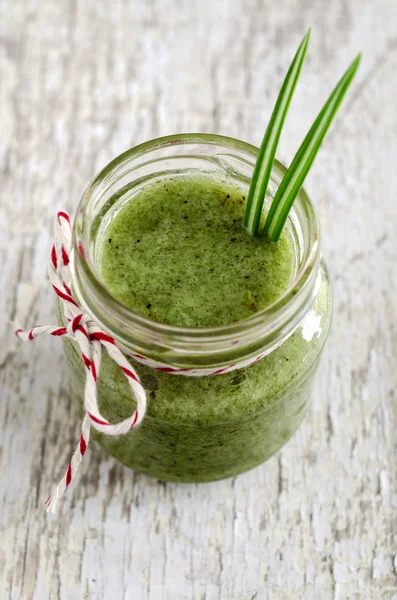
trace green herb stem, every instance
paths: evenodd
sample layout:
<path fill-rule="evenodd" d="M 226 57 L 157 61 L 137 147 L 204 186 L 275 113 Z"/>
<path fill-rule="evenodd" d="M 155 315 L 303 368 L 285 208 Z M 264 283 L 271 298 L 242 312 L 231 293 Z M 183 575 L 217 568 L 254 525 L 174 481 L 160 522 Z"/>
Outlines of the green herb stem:
<path fill-rule="evenodd" d="M 302 41 L 293 60 L 283 83 L 267 128 L 261 145 L 251 181 L 247 201 L 244 223 L 245 228 L 253 235 L 258 234 L 263 205 L 272 169 L 279 140 L 291 100 L 299 77 L 306 53 L 310 37 L 310 28 Z"/>
<path fill-rule="evenodd" d="M 361 55 L 358 55 L 343 76 L 327 101 L 300 147 L 282 180 L 274 198 L 263 229 L 269 234 L 271 241 L 277 241 L 279 238 L 293 203 L 313 162 L 328 129 L 342 101 L 344 96 L 354 77 L 360 63 Z"/>

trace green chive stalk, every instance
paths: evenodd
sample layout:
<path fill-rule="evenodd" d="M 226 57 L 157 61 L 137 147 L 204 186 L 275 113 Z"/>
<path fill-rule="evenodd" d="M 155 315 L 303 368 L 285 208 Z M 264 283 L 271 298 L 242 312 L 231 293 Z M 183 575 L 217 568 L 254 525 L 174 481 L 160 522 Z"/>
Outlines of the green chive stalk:
<path fill-rule="evenodd" d="M 255 166 L 248 195 L 244 223 L 245 228 L 253 235 L 258 234 L 263 205 L 271 173 L 280 136 L 305 57 L 310 37 L 310 28 L 302 41 L 297 51 L 285 78 L 263 139 Z"/>
<path fill-rule="evenodd" d="M 347 91 L 357 71 L 361 57 L 360 53 L 347 70 L 331 94 L 305 138 L 283 178 L 275 195 L 266 219 L 264 230 L 268 235 L 271 241 L 278 241 L 292 206 L 307 175 L 324 138 Z M 286 116 L 305 56 L 310 34 L 309 30 L 299 47 L 285 79 L 279 95 L 263 140 L 254 169 L 248 195 L 244 225 L 252 235 L 258 234 L 260 227 L 260 221 L 264 202 L 278 143 Z"/>

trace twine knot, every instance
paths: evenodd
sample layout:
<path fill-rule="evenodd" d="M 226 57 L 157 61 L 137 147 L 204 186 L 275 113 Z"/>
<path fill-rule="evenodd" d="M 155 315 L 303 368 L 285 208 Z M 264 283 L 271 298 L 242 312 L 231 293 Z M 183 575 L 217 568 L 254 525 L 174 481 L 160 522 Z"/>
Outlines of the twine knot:
<path fill-rule="evenodd" d="M 37 325 L 27 332 L 19 328 L 15 333 L 22 341 L 31 341 L 43 333 L 57 337 L 66 336 L 77 343 L 87 372 L 84 395 L 85 416 L 82 423 L 80 440 L 64 476 L 46 502 L 47 511 L 54 512 L 60 498 L 70 484 L 78 469 L 89 443 L 91 427 L 108 435 L 116 435 L 125 434 L 142 421 L 146 411 L 146 394 L 138 375 L 116 344 L 114 338 L 102 331 L 90 317 L 82 312 L 73 294 L 71 282 L 72 240 L 70 220 L 68 214 L 60 210 L 55 221 L 55 241 L 52 247 L 48 268 L 49 276 L 54 290 L 60 300 L 64 313 L 66 326 L 45 326 Z M 97 382 L 101 361 L 101 356 L 104 349 L 119 366 L 129 383 L 136 401 L 136 409 L 130 417 L 116 424 L 110 423 L 100 412 L 97 401 Z"/>

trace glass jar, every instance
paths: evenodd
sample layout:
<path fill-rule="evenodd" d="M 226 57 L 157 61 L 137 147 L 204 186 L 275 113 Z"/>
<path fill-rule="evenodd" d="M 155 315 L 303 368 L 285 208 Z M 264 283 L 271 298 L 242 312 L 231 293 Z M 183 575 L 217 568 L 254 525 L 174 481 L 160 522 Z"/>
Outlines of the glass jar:
<path fill-rule="evenodd" d="M 191 329 L 171 326 L 152 321 L 128 309 L 117 301 L 101 282 L 99 265 L 101 241 L 106 225 L 127 197 L 132 202 L 134 194 L 156 179 L 206 173 L 237 184 L 247 192 L 258 150 L 249 144 L 221 136 L 188 134 L 156 139 L 129 150 L 111 162 L 89 185 L 80 202 L 74 224 L 74 290 L 84 310 L 107 332 L 115 338 L 139 374 L 148 396 L 148 409 L 141 426 L 125 435 L 113 437 L 93 431 L 93 437 L 122 463 L 136 470 L 163 480 L 184 481 L 208 481 L 232 476 L 255 466 L 273 455 L 292 435 L 302 420 L 307 408 L 314 376 L 329 330 L 332 308 L 331 289 L 325 266 L 321 258 L 320 234 L 315 210 L 303 188 L 299 193 L 286 225 L 294 243 L 296 268 L 293 281 L 287 291 L 272 305 L 241 321 L 220 327 Z M 98 384 L 98 401 L 102 414 L 113 424 L 131 415 L 135 405 L 128 383 L 118 367 L 104 351 Z M 256 356 L 265 351 L 266 356 L 254 364 L 227 374 L 193 377 L 168 374 L 137 363 L 128 354 L 137 353 L 167 365 L 197 369 L 218 368 Z M 71 394 L 82 407 L 85 375 L 79 352 L 73 342 L 65 340 Z M 268 207 L 285 171 L 285 167 L 276 160 L 266 201 Z"/>

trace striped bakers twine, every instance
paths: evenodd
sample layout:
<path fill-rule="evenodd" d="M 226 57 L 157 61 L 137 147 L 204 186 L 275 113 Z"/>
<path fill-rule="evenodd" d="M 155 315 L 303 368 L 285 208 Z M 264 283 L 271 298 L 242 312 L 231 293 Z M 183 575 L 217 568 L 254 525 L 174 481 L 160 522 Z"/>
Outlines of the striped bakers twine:
<path fill-rule="evenodd" d="M 78 345 L 86 372 L 84 399 L 85 416 L 82 423 L 80 440 L 63 477 L 46 502 L 47 511 L 55 512 L 59 500 L 75 476 L 89 443 L 91 427 L 107 435 L 118 435 L 125 434 L 141 423 L 145 415 L 147 405 L 146 394 L 138 375 L 117 344 L 114 338 L 102 331 L 89 315 L 83 313 L 72 291 L 72 283 L 71 264 L 73 260 L 72 239 L 72 232 L 69 214 L 60 210 L 55 221 L 54 240 L 48 265 L 48 271 L 51 284 L 63 307 L 66 326 L 46 326 L 38 325 L 27 331 L 19 329 L 15 332 L 18 338 L 24 341 L 31 341 L 43 334 L 59 337 L 65 336 L 75 341 Z M 136 400 L 136 409 L 130 417 L 116 424 L 111 423 L 101 415 L 97 401 L 97 380 L 100 368 L 102 351 L 105 350 L 120 368 L 127 379 Z M 201 376 L 225 374 L 234 370 L 249 366 L 258 361 L 281 344 L 282 340 L 268 349 L 249 359 L 219 368 L 209 368 L 197 369 L 179 368 L 156 362 L 139 354 L 130 353 L 132 357 L 137 361 L 159 371 L 171 374 L 186 376 Z M 78 250 L 83 253 L 81 245 Z M 239 342 L 235 341 L 231 345 L 235 345 Z"/>
<path fill-rule="evenodd" d="M 55 222 L 55 241 L 51 251 L 48 269 L 53 288 L 63 304 L 65 317 L 68 323 L 67 327 L 51 326 L 35 326 L 30 331 L 16 330 L 16 334 L 21 340 L 30 341 L 43 334 L 47 334 L 57 337 L 66 336 L 77 342 L 87 374 L 84 395 L 84 406 L 86 413 L 82 423 L 80 440 L 64 476 L 46 502 L 47 510 L 54 513 L 59 500 L 71 482 L 76 473 L 88 446 L 91 426 L 108 435 L 123 435 L 141 423 L 146 411 L 146 394 L 139 377 L 122 352 L 116 345 L 114 339 L 102 331 L 89 316 L 82 313 L 72 293 L 70 264 L 72 249 L 72 239 L 70 219 L 67 213 L 60 211 Z M 120 367 L 128 381 L 137 403 L 136 409 L 130 417 L 116 424 L 111 423 L 101 415 L 97 401 L 97 381 L 103 348 Z"/>

